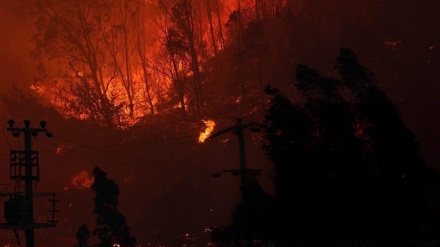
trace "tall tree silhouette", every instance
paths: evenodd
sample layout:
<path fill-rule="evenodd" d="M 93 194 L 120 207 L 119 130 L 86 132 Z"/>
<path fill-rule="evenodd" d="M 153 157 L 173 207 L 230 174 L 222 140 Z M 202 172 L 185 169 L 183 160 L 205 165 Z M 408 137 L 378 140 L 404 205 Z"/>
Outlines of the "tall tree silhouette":
<path fill-rule="evenodd" d="M 112 180 L 108 178 L 106 173 L 96 166 L 93 171 L 94 181 L 92 185 L 92 189 L 95 193 L 94 201 L 95 203 L 94 213 L 97 215 L 95 228 L 92 233 L 97 236 L 100 241 L 99 247 L 107 247 L 114 246 L 114 244 L 118 244 L 123 247 L 133 247 L 136 243 L 136 239 L 131 234 L 131 229 L 127 226 L 125 217 L 118 211 L 118 196 L 120 192 L 117 184 Z"/>
<path fill-rule="evenodd" d="M 77 242 L 77 247 L 89 247 L 90 231 L 87 225 L 86 224 L 82 224 L 78 229 L 76 235 Z"/>
<path fill-rule="evenodd" d="M 170 17 L 173 24 L 172 28 L 170 28 L 167 38 L 167 50 L 176 49 L 187 56 L 189 61 L 194 80 L 193 85 L 193 93 L 195 109 L 195 114 L 200 116 L 203 104 L 203 95 L 202 78 L 200 68 L 200 63 L 199 58 L 204 45 L 198 38 L 201 31 L 197 22 L 196 11 L 201 11 L 196 8 L 195 0 L 180 0 L 175 2 L 171 8 Z"/>
<path fill-rule="evenodd" d="M 405 231 L 410 236 L 419 235 L 433 237 L 439 237 L 435 232 L 438 228 L 438 201 L 439 182 L 438 173 L 424 163 L 419 150 L 417 140 L 410 130 L 406 128 L 401 119 L 397 108 L 388 98 L 386 94 L 377 86 L 374 74 L 360 64 L 355 54 L 349 49 L 341 49 L 335 66 L 339 71 L 344 86 L 349 89 L 355 97 L 355 105 L 358 122 L 363 126 L 358 131 L 363 134 L 365 141 L 365 147 L 374 152 L 370 157 L 374 162 L 374 177 L 375 185 L 380 185 L 380 194 L 381 207 L 379 215 L 383 220 L 379 227 L 383 233 L 389 232 L 389 228 L 393 227 L 396 236 Z"/>
<path fill-rule="evenodd" d="M 360 64 L 356 55 L 351 49 L 341 49 L 335 65 L 341 77 L 337 78 L 322 77 L 319 72 L 302 64 L 296 66 L 295 86 L 306 102 L 302 104 L 297 103 L 269 84 L 265 91 L 270 98 L 268 110 L 261 127 L 265 142 L 263 148 L 275 169 L 274 180 L 276 191 L 274 198 L 274 209 L 275 220 L 265 228 L 255 232 L 270 232 L 271 238 L 280 240 L 295 239 L 403 239 L 438 238 L 439 222 L 439 206 L 440 178 L 438 172 L 427 166 L 420 155 L 416 139 L 400 118 L 397 108 L 377 85 L 375 75 Z M 234 215 L 235 219 L 242 217 L 239 212 Z"/>

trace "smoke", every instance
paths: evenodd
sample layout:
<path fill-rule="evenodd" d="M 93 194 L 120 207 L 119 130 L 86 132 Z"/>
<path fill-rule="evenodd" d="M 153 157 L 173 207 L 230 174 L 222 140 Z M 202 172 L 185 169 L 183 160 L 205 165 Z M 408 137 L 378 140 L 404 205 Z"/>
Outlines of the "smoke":
<path fill-rule="evenodd" d="M 29 85 L 31 83 L 34 73 L 35 61 L 33 61 L 29 54 L 32 48 L 30 40 L 33 30 L 33 23 L 22 11 L 26 5 L 26 1 L 0 1 L 0 32 L 2 37 L 0 40 L 0 91 L 3 92 L 9 88 L 12 83 L 16 83 L 21 86 Z"/>

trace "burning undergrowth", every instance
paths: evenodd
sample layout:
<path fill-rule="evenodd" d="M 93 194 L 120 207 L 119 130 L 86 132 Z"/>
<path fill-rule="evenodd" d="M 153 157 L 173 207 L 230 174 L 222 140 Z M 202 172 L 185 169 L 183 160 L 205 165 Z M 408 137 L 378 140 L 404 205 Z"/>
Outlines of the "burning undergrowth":
<path fill-rule="evenodd" d="M 341 42 L 332 39 L 338 32 L 346 45 L 345 37 L 370 38 L 369 32 L 352 34 L 337 23 L 335 11 L 343 11 L 332 5 L 322 6 L 330 11 L 319 14 L 317 20 L 309 20 L 307 11 L 317 11 L 303 1 L 298 1 L 298 7 L 290 1 L 199 1 L 199 5 L 187 4 L 196 1 L 162 1 L 166 6 L 157 6 L 158 1 L 147 1 L 146 13 L 155 20 L 145 20 L 138 10 L 132 12 L 138 19 L 131 19 L 133 25 L 125 27 L 117 23 L 117 13 L 104 13 L 112 9 L 92 11 L 97 15 L 104 14 L 106 22 L 98 32 L 91 32 L 93 25 L 80 30 L 72 10 L 79 14 L 80 9 L 66 8 L 72 1 L 58 1 L 60 5 L 51 5 L 52 1 L 41 2 L 42 6 L 57 12 L 54 19 L 41 19 L 34 41 L 46 41 L 50 43 L 38 43 L 39 59 L 53 58 L 57 52 L 62 52 L 72 61 L 51 60 L 58 64 L 49 76 L 40 76 L 27 87 L 15 87 L 1 96 L 13 119 L 47 120 L 55 137 L 51 141 L 37 139 L 34 148 L 40 150 L 43 177 L 37 188 L 55 189 L 63 196 L 60 228 L 72 239 L 80 221 L 74 216 L 92 210 L 90 188 L 92 167 L 98 165 L 108 172 L 121 187 L 121 203 L 135 229 L 142 229 L 153 218 L 163 226 L 174 224 L 181 226 L 188 222 L 161 222 L 159 212 L 163 213 L 164 205 L 170 206 L 178 217 L 191 210 L 192 203 L 202 201 L 201 212 L 216 212 L 202 216 L 213 217 L 218 222 L 227 222 L 232 205 L 213 207 L 231 198 L 238 185 L 234 179 L 223 176 L 216 183 L 211 181 L 211 174 L 225 168 L 236 168 L 238 152 L 233 132 L 214 140 L 207 139 L 212 133 L 234 125 L 237 116 L 244 116 L 251 120 L 260 120 L 267 105 L 264 89 L 267 81 L 286 92 L 291 92 L 294 68 L 292 63 L 324 64 Z M 266 160 L 260 154 L 259 139 L 249 144 L 249 163 L 257 166 Z M 390 53 L 398 52 L 404 48 L 400 40 L 378 37 L 376 47 L 386 46 Z M 89 46 L 78 38 L 78 46 L 71 40 L 63 40 L 67 31 L 88 34 L 95 47 Z M 186 20 L 175 13 L 194 13 L 198 22 L 191 34 L 184 25 Z M 82 60 L 76 55 L 91 55 L 65 52 L 78 52 L 84 47 L 97 49 L 100 56 Z M 374 62 L 383 52 L 372 53 L 359 42 L 352 42 Z M 372 31 L 376 28 L 365 19 L 358 30 Z M 202 187 L 216 195 L 210 197 L 194 194 Z M 124 47 L 124 29 L 130 35 L 129 54 Z M 166 230 L 150 227 L 152 238 Z M 132 21 L 144 20 L 148 29 Z M 429 52 L 436 52 L 435 45 L 430 41 Z M 61 44 L 65 49 L 54 49 L 53 44 Z M 154 30 L 153 39 L 144 30 Z M 90 19 L 88 25 L 103 20 Z M 237 2 L 244 3 L 239 11 L 236 6 Z M 293 6 L 290 10 L 283 8 L 285 4 Z M 57 74 L 59 67 L 65 70 Z M 74 29 L 65 28 L 66 23 Z M 5 151 L 10 148 L 3 143 Z M 319 33 L 315 30 L 330 30 Z M 198 37 L 194 41 L 187 37 Z M 54 21 L 45 25 L 46 20 Z M 373 66 L 381 67 L 379 62 Z"/>

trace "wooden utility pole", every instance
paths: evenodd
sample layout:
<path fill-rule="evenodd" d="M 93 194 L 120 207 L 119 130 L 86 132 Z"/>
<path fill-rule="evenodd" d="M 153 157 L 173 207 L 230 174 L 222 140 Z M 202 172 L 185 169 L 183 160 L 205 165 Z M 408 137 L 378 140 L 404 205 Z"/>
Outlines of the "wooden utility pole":
<path fill-rule="evenodd" d="M 237 125 L 231 127 L 217 132 L 212 134 L 209 138 L 213 138 L 222 134 L 229 132 L 231 132 L 238 135 L 239 145 L 240 168 L 241 169 L 231 169 L 223 170 L 220 172 L 232 173 L 233 175 L 240 174 L 240 187 L 242 191 L 246 182 L 246 178 L 249 172 L 251 172 L 258 175 L 261 171 L 261 169 L 248 169 L 246 163 L 245 142 L 244 133 L 244 129 L 252 125 L 256 124 L 256 122 L 252 122 L 244 124 L 242 123 L 242 119 L 238 117 L 237 121 Z M 221 173 L 217 173 L 212 176 L 217 177 L 221 175 Z"/>
<path fill-rule="evenodd" d="M 26 247 L 35 247 L 34 229 L 39 228 L 53 227 L 55 224 L 54 215 L 56 211 L 54 207 L 56 202 L 54 193 L 34 193 L 33 188 L 33 181 L 40 181 L 38 151 L 32 151 L 32 137 L 36 137 L 41 132 L 45 133 L 48 138 L 52 137 L 52 133 L 47 130 L 45 121 L 40 121 L 40 128 L 32 128 L 29 120 L 24 121 L 25 127 L 14 127 L 15 122 L 11 120 L 8 121 L 9 126 L 8 131 L 11 131 L 14 137 L 19 137 L 22 132 L 24 135 L 24 142 L 25 150 L 11 150 L 10 155 L 10 176 L 11 180 L 20 181 L 25 180 L 25 189 L 24 193 L 17 191 L 7 194 L 3 194 L 0 196 L 8 196 L 9 200 L 5 202 L 4 215 L 7 223 L 0 224 L 0 228 L 12 229 L 16 235 L 19 245 L 21 246 L 17 230 L 21 229 L 25 231 Z M 34 196 L 51 196 L 48 200 L 52 202 L 52 209 L 47 210 L 52 213 L 52 219 L 44 223 L 38 223 L 34 222 L 34 204 L 33 202 Z"/>

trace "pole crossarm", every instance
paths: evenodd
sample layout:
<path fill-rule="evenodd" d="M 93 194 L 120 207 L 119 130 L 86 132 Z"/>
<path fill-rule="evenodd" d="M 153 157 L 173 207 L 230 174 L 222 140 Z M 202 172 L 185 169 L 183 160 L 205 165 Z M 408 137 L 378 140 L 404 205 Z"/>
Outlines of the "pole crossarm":
<path fill-rule="evenodd" d="M 222 172 L 220 173 L 231 173 L 233 175 L 238 175 L 242 172 L 241 169 L 225 169 L 220 171 Z M 250 168 L 246 169 L 247 172 L 251 172 L 252 174 L 257 175 L 261 174 L 262 169 L 248 169 Z"/>
<path fill-rule="evenodd" d="M 20 128 L 16 127 L 11 127 L 13 128 L 7 128 L 8 131 L 19 132 L 46 132 L 49 131 L 45 128 L 38 128 L 24 127 Z"/>
<path fill-rule="evenodd" d="M 32 137 L 36 137 L 41 132 L 45 133 L 49 139 L 54 135 L 46 128 L 46 121 L 40 121 L 40 127 L 31 127 L 31 122 L 28 120 L 24 120 L 24 127 L 14 127 L 15 121 L 9 120 L 7 130 L 11 132 L 14 137 L 19 137 L 20 133 L 24 133 L 24 142 L 25 150 L 12 150 L 10 154 L 10 167 L 11 179 L 16 181 L 25 180 L 25 185 L 24 192 L 16 191 L 9 195 L 9 200 L 5 202 L 4 213 L 7 223 L 0 224 L 0 228 L 5 228 L 14 230 L 21 229 L 25 230 L 26 243 L 26 247 L 34 247 L 35 243 L 34 234 L 34 229 L 39 228 L 53 227 L 56 222 L 54 213 L 59 212 L 55 208 L 55 193 L 50 193 L 51 209 L 48 210 L 52 217 L 46 223 L 40 223 L 34 222 L 34 197 L 43 194 L 39 193 L 34 193 L 33 188 L 33 181 L 40 181 L 39 171 L 38 152 L 32 150 Z M 19 239 L 16 240 L 20 243 Z"/>
<path fill-rule="evenodd" d="M 240 175 L 240 185 L 242 192 L 242 196 L 244 199 L 244 192 L 243 190 L 248 182 L 249 175 L 252 176 L 252 175 L 257 176 L 261 174 L 261 169 L 248 169 L 246 163 L 245 145 L 244 134 L 244 130 L 250 126 L 256 124 L 256 122 L 252 122 L 244 124 L 242 123 L 242 119 L 238 117 L 237 121 L 237 125 L 233 126 L 217 132 L 213 134 L 207 138 L 211 139 L 225 133 L 230 132 L 234 133 L 234 134 L 238 135 L 239 145 L 240 165 L 240 169 L 227 169 L 217 173 L 211 175 L 214 177 L 219 177 L 223 173 L 230 173 L 233 175 Z"/>
<path fill-rule="evenodd" d="M 211 139 L 228 132 L 231 132 L 237 135 L 239 135 L 241 131 L 250 126 L 256 124 L 256 122 L 251 122 L 246 124 L 242 124 L 240 118 L 237 119 L 238 124 L 234 126 L 224 129 L 214 133 L 210 136 L 207 138 Z"/>

